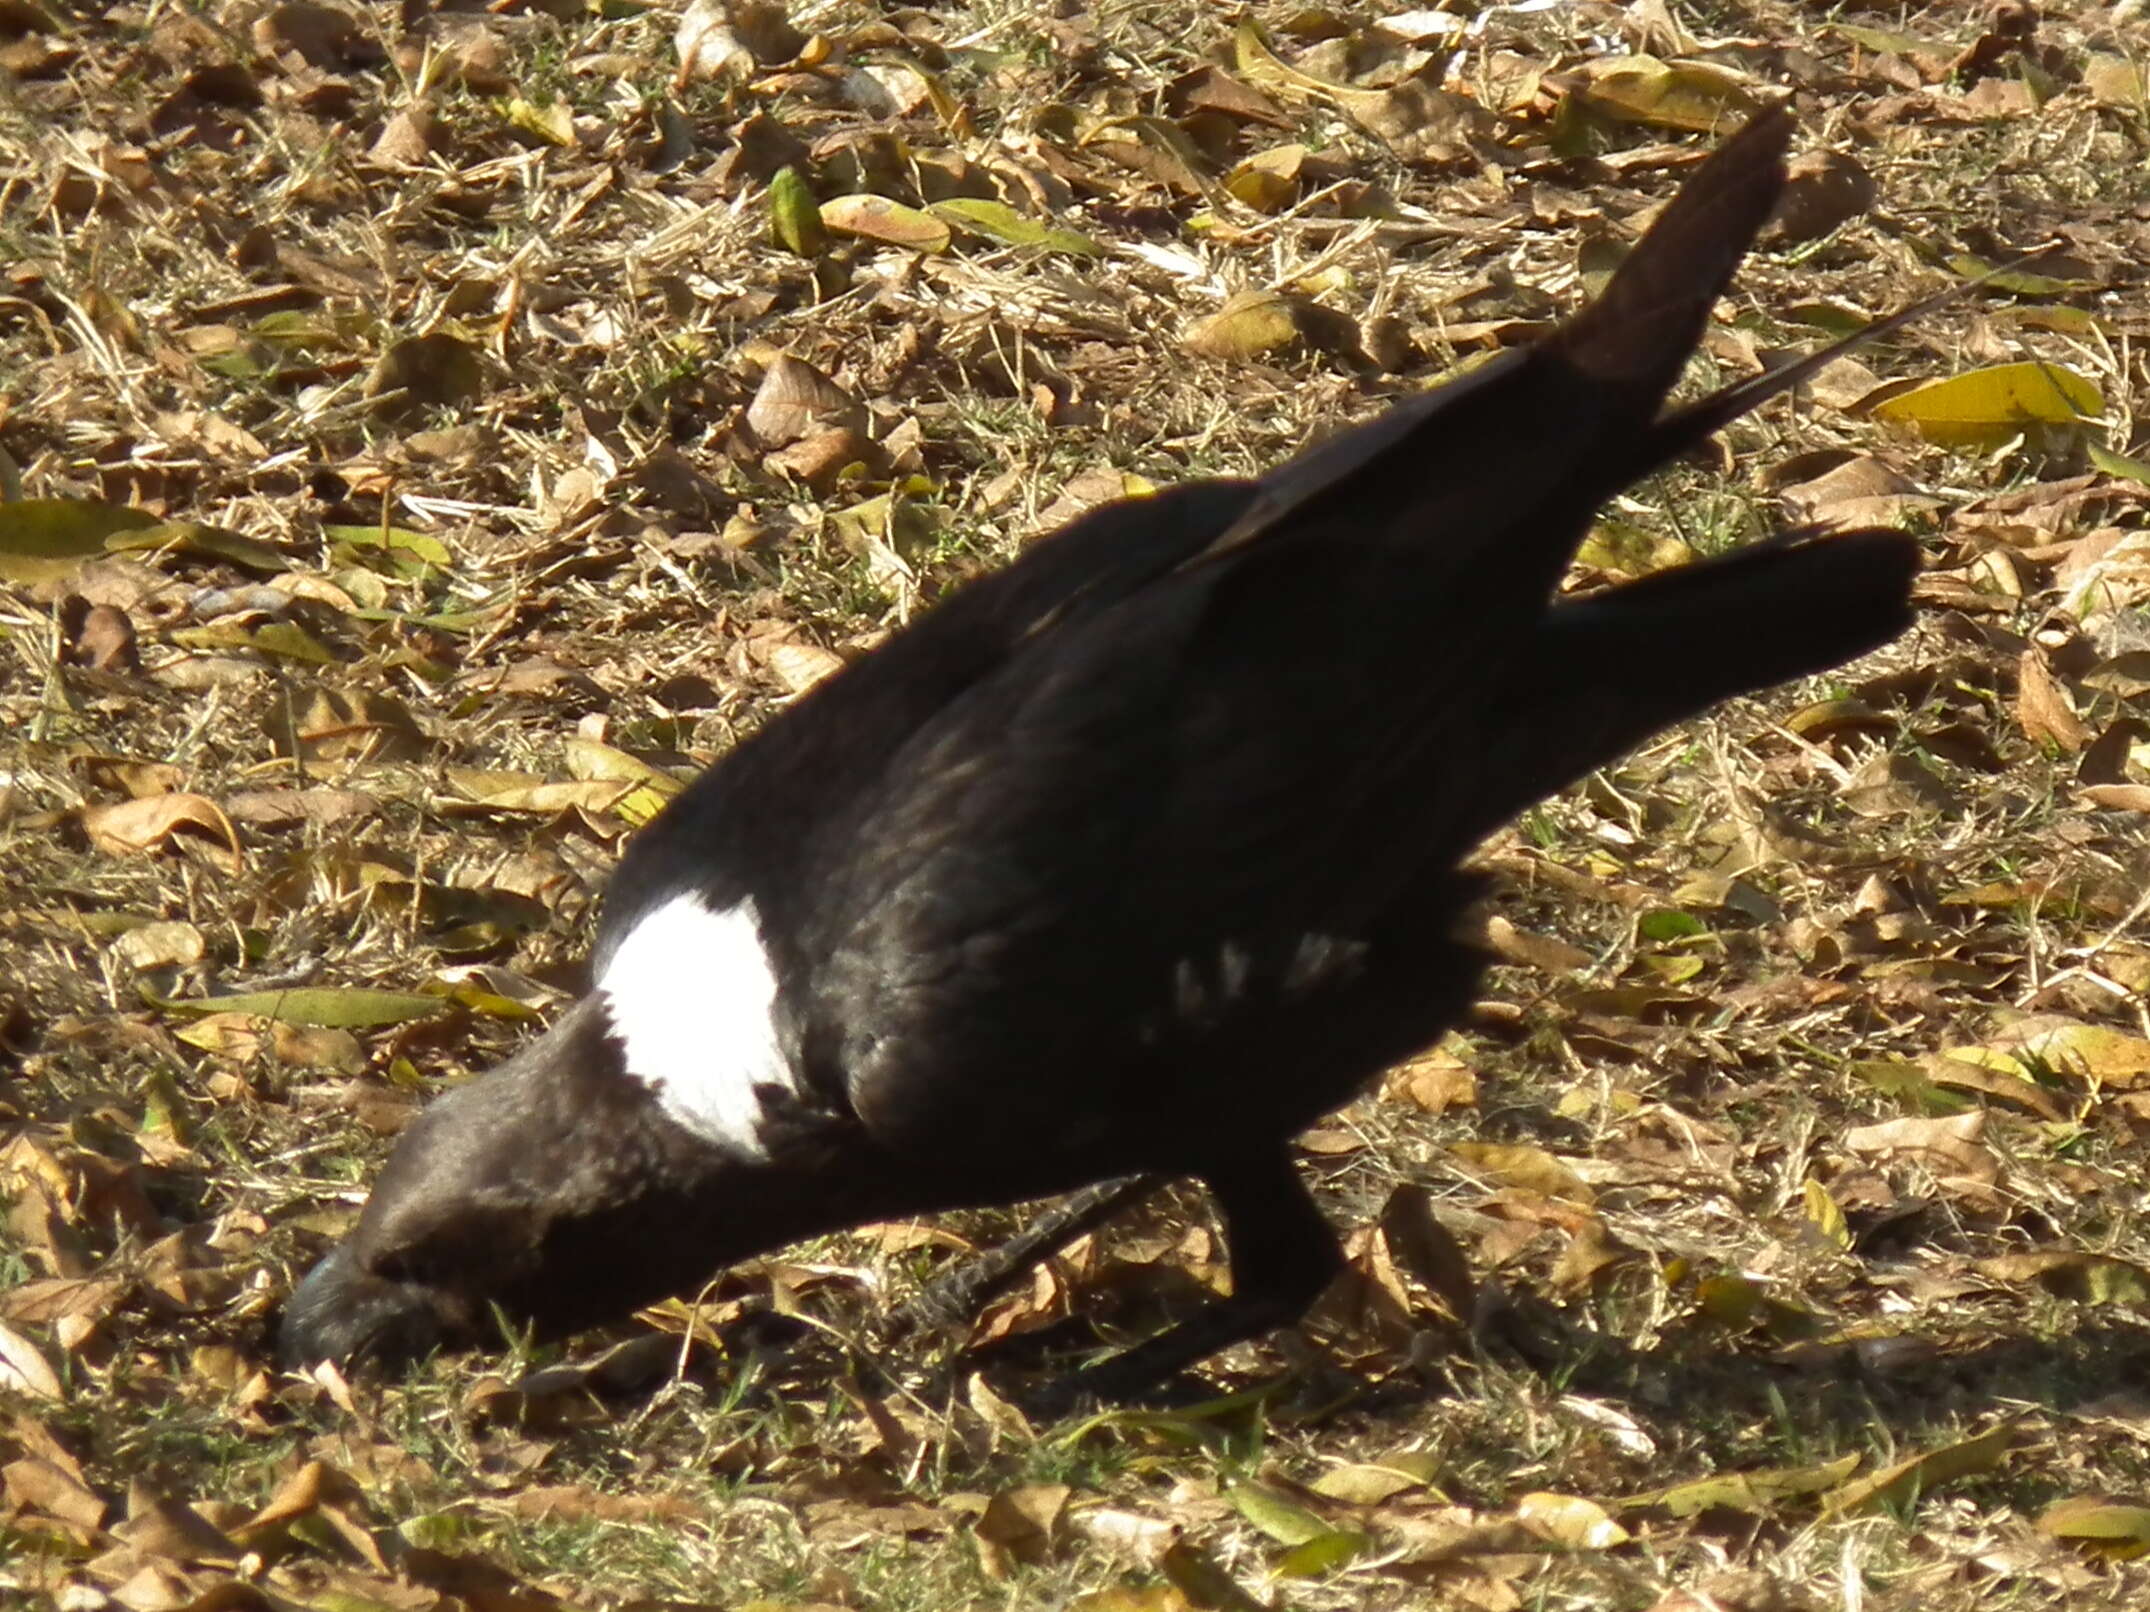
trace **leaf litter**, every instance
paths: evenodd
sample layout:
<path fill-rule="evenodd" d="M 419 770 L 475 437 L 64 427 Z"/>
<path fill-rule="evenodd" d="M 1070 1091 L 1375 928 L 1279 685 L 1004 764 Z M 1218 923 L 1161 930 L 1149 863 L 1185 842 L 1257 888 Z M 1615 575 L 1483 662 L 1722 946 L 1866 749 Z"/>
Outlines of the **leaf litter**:
<path fill-rule="evenodd" d="M 0 915 L 12 968 L 0 988 L 0 1449 L 6 1589 L 75 1606 L 1090 1606 L 2135 1606 L 2143 1597 L 2142 1407 L 2124 1388 L 2150 1342 L 2140 1160 L 2150 1116 L 2150 671 L 2141 61 L 2124 9 L 2077 3 L 1815 15 L 1783 4 L 1054 8 L 759 3 L 445 9 L 212 3 L 190 10 L 0 5 L 0 230 Z M 2040 253 L 1608 510 L 1570 586 L 1639 575 L 1785 523 L 1905 525 L 1930 540 L 1918 633 L 1820 686 L 1739 704 L 1556 800 L 1492 843 L 1494 976 L 1467 1025 L 1308 1138 L 1307 1164 L 1350 1237 L 1350 1270 L 1300 1333 L 1227 1352 L 1209 1404 L 1036 1427 L 987 1375 L 929 1391 L 954 1344 L 1043 1349 L 1079 1314 L 1134 1334 L 1218 1277 L 1218 1236 L 1189 1193 L 1080 1241 L 952 1338 L 868 1344 L 894 1296 L 1010 1215 L 863 1231 L 722 1272 L 703 1295 L 567 1351 L 432 1364 L 400 1385 L 273 1373 L 263 1347 L 274 1298 L 356 1209 L 368 1171 L 425 1094 L 487 1066 L 566 992 L 619 843 L 710 757 L 952 586 L 1101 499 L 1274 462 L 1312 434 L 1547 324 L 1601 277 L 1714 132 L 1789 87 L 1808 135 L 1792 198 L 1706 343 L 1721 379 L 2030 252 Z"/>

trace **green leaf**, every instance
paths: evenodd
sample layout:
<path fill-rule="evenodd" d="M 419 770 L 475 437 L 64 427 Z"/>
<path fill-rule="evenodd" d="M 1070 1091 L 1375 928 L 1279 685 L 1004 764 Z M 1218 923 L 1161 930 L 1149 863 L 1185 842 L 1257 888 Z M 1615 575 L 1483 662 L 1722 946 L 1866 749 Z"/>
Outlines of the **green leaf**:
<path fill-rule="evenodd" d="M 327 525 L 322 530 L 330 540 L 345 547 L 378 551 L 391 569 L 406 577 L 422 575 L 431 570 L 448 568 L 452 559 L 451 551 L 438 537 L 401 528 L 372 525 Z"/>
<path fill-rule="evenodd" d="M 772 236 L 780 246 L 800 257 L 817 258 L 826 250 L 827 237 L 819 209 L 804 178 L 794 167 L 786 166 L 774 175 L 769 185 L 768 200 Z"/>
<path fill-rule="evenodd" d="M 1638 921 L 1638 932 L 1643 938 L 1656 942 L 1665 942 L 1709 934 L 1708 928 L 1700 919 L 1689 913 L 1675 909 L 1656 909 L 1643 914 Z"/>
<path fill-rule="evenodd" d="M 303 627 L 292 621 L 269 620 L 253 625 L 232 622 L 175 630 L 170 639 L 181 647 L 212 650 L 231 649 L 250 650 L 284 659 L 319 665 L 335 664 L 338 657 Z"/>
<path fill-rule="evenodd" d="M 1344 1530 L 1328 1530 L 1287 1551 L 1274 1565 L 1274 1572 L 1281 1578 L 1311 1578 L 1323 1576 L 1351 1563 L 1365 1550 L 1369 1541 L 1365 1534 Z"/>
<path fill-rule="evenodd" d="M 201 559 L 218 560 L 257 574 L 277 575 L 289 568 L 283 554 L 270 545 L 221 528 L 190 521 L 166 521 L 115 536 L 105 544 L 109 552 L 175 552 Z"/>
<path fill-rule="evenodd" d="M 238 1013 L 256 1015 L 289 1024 L 342 1029 L 362 1029 L 404 1023 L 443 1011 L 448 1004 L 438 996 L 356 987 L 308 987 L 189 999 L 165 999 L 144 988 L 143 999 L 161 1010 L 199 1017 L 214 1013 Z"/>
<path fill-rule="evenodd" d="M 1771 1512 L 1784 1500 L 1838 1488 L 1858 1467 L 1862 1458 L 1856 1452 L 1823 1464 L 1718 1475 L 1628 1497 L 1619 1504 L 1631 1509 L 1661 1509 L 1676 1517 L 1689 1517 L 1708 1510 L 1728 1510 L 1752 1513 Z"/>
<path fill-rule="evenodd" d="M 1971 254 L 1956 254 L 1946 260 L 1949 268 L 1960 276 L 1995 290 L 2024 296 L 2057 296 L 2097 289 L 2095 282 L 2063 279 L 2036 273 L 2026 268 L 1998 268 L 1984 258 Z"/>
<path fill-rule="evenodd" d="M 1825 1515 L 1843 1516 L 1886 1506 L 1908 1505 L 1933 1489 L 1960 1478 L 1988 1472 L 2000 1464 L 2014 1438 L 2016 1426 L 2012 1419 L 1985 1433 L 1917 1455 L 1842 1486 L 1831 1494 L 1824 1509 Z"/>
<path fill-rule="evenodd" d="M 45 499 L 0 503 L 0 579 L 32 585 L 59 580 L 87 559 L 108 551 L 108 541 L 116 535 L 164 524 L 149 512 L 95 500 Z"/>
<path fill-rule="evenodd" d="M 1289 1546 L 1304 1545 L 1336 1531 L 1326 1520 L 1268 1487 L 1250 1482 L 1233 1482 L 1227 1490 L 1226 1499 L 1249 1523 L 1276 1542 Z"/>
<path fill-rule="evenodd" d="M 933 216 L 968 232 L 1008 246 L 1041 248 L 1085 256 L 1101 256 L 1102 248 L 1093 240 L 1079 232 L 1026 216 L 1003 203 L 978 198 L 958 197 L 935 202 L 927 209 Z"/>
<path fill-rule="evenodd" d="M 2095 467 L 2107 474 L 2150 485 L 2150 462 L 2118 453 L 2094 442 L 2088 446 L 2088 457 Z"/>

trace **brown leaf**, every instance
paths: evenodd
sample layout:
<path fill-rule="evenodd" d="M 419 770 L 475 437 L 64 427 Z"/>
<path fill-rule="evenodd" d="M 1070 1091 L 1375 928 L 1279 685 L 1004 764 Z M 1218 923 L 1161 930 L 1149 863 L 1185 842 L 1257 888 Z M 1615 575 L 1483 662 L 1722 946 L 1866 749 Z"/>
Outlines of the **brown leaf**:
<path fill-rule="evenodd" d="M 842 659 L 831 651 L 806 643 L 791 642 L 772 645 L 766 657 L 769 668 L 790 693 L 801 694 L 844 667 Z"/>
<path fill-rule="evenodd" d="M 1523 965 L 1562 978 L 1587 971 L 1596 960 L 1591 954 L 1556 938 L 1520 930 L 1502 916 L 1491 915 L 1485 924 L 1485 938 L 1491 950 L 1503 960 Z"/>
<path fill-rule="evenodd" d="M 788 354 L 778 354 L 769 364 L 745 415 L 745 425 L 764 452 L 783 448 L 822 431 L 844 429 L 863 433 L 867 422 L 864 407 L 856 397 L 815 366 Z"/>
<path fill-rule="evenodd" d="M 1422 1187 L 1409 1183 L 1393 1190 L 1378 1222 L 1382 1237 L 1395 1264 L 1415 1278 L 1444 1305 L 1454 1319 L 1467 1325 L 1475 1316 L 1477 1288 L 1468 1258 L 1459 1243 L 1433 1213 L 1431 1195 Z"/>
<path fill-rule="evenodd" d="M 64 1398 L 64 1391 L 58 1377 L 37 1345 L 10 1326 L 0 1323 L 0 1388 L 33 1398 L 57 1403 Z"/>
<path fill-rule="evenodd" d="M 59 613 L 63 642 L 63 658 L 70 664 L 81 665 L 100 672 L 129 673 L 140 670 L 140 657 L 135 626 L 127 612 L 107 604 L 91 604 L 77 594 L 64 601 Z"/>
<path fill-rule="evenodd" d="M 2019 684 L 2016 708 L 2018 722 L 2032 742 L 2070 754 L 2083 750 L 2091 736 L 2077 714 L 2071 696 L 2050 669 L 2043 652 L 2035 647 L 2026 649 L 2018 659 Z"/>
<path fill-rule="evenodd" d="M 478 349 L 455 335 L 438 331 L 397 340 L 384 350 L 365 380 L 361 394 L 372 403 L 375 416 L 389 421 L 409 421 L 431 410 L 457 406 L 476 399 L 484 389 L 485 369 Z"/>
<path fill-rule="evenodd" d="M 1392 1071 L 1383 1084 L 1383 1097 L 1410 1102 L 1429 1114 L 1439 1114 L 1453 1107 L 1475 1107 L 1478 1101 L 1478 1086 L 1475 1072 L 1449 1053 L 1436 1050 Z"/>
<path fill-rule="evenodd" d="M 980 1543 L 990 1546 L 1001 1561 L 1041 1567 L 1051 1561 L 1072 1490 L 1063 1484 L 1028 1485 L 995 1493 L 973 1528 Z"/>
<path fill-rule="evenodd" d="M 200 837 L 215 844 L 220 862 L 235 872 L 243 857 L 241 842 L 230 820 L 215 802 L 199 794 L 175 793 L 116 803 L 82 807 L 80 822 L 95 849 L 111 855 L 143 854 L 164 849 L 178 836 Z"/>
<path fill-rule="evenodd" d="M 1847 1151 L 1883 1160 L 1917 1162 L 1942 1177 L 1956 1177 L 1987 1184 L 1998 1178 L 1999 1161 L 1982 1140 L 1987 1118 L 1983 1109 L 1964 1114 L 1939 1118 L 1910 1117 L 1847 1129 L 1840 1140 Z"/>
<path fill-rule="evenodd" d="M 102 1528 L 110 1507 L 76 1476 L 52 1461 L 25 1457 L 0 1468 L 0 1477 L 11 1508 L 55 1518 L 86 1535 Z"/>
<path fill-rule="evenodd" d="M 175 1562 L 227 1566 L 235 1565 L 244 1553 L 238 1545 L 189 1506 L 166 1497 L 137 1480 L 129 1485 L 128 1517 L 112 1531 L 139 1555 L 159 1557 Z"/>
<path fill-rule="evenodd" d="M 1800 154 L 1787 165 L 1787 181 L 1772 221 L 1774 230 L 1783 240 L 1799 242 L 1820 238 L 1870 210 L 1878 197 L 1875 182 L 1867 169 L 1854 158 L 1843 153 L 1823 150 Z"/>
<path fill-rule="evenodd" d="M 113 1313 L 128 1294 L 128 1282 L 112 1277 L 61 1277 L 37 1279 L 17 1284 L 0 1297 L 0 1311 L 8 1320 L 34 1326 L 52 1326 L 64 1320 L 99 1322 Z"/>
<path fill-rule="evenodd" d="M 446 147 L 448 130 L 443 120 L 427 106 L 413 105 L 399 110 L 386 120 L 366 153 L 367 160 L 379 166 L 395 169 L 421 169 Z"/>
<path fill-rule="evenodd" d="M 2078 793 L 2087 804 L 2104 809 L 2150 814 L 2150 785 L 2138 784 L 2098 784 L 2084 787 Z"/>
<path fill-rule="evenodd" d="M 844 472 L 856 467 L 863 476 L 870 477 L 886 474 L 886 459 L 879 446 L 859 430 L 847 426 L 815 433 L 763 457 L 764 468 L 793 477 L 822 492 L 835 485 Z"/>
<path fill-rule="evenodd" d="M 275 6 L 252 25 L 255 47 L 270 56 L 295 55 L 307 65 L 324 72 L 339 72 L 350 66 L 372 65 L 382 60 L 382 51 L 351 16 L 330 6 L 308 3 L 286 3 Z"/>

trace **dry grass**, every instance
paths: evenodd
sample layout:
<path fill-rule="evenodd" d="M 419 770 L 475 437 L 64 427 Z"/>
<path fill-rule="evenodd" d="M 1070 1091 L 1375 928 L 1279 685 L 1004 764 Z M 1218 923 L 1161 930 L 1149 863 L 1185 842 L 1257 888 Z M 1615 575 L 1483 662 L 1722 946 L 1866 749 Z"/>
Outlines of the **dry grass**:
<path fill-rule="evenodd" d="M 1233 55 L 1232 21 L 1195 6 L 799 5 L 793 16 L 914 103 L 862 112 L 790 67 L 674 85 L 673 10 L 557 5 L 402 20 L 380 6 L 339 43 L 297 8 L 123 5 L 83 14 L 0 4 L 0 590 L 0 1087 L 6 1482 L 0 1593 L 77 1607 L 628 1604 L 1245 1606 L 1972 1607 L 2140 1605 L 2150 1524 L 2145 1472 L 2150 1264 L 2141 1168 L 2150 958 L 2145 561 L 2092 608 L 2068 603 L 2092 555 L 2142 539 L 2143 485 L 2084 445 L 2137 445 L 2150 124 L 2110 7 L 2052 7 L 2026 41 L 1966 15 L 1738 3 L 1491 13 L 1445 74 L 1478 111 L 1386 107 L 1386 141 L 1346 113 L 1421 59 L 1364 53 L 1374 6 L 1254 8 L 1279 56 L 1318 79 L 1361 73 L 1359 102 L 1266 82 L 1282 124 L 1188 111 L 1183 74 Z M 393 1386 L 273 1377 L 262 1346 L 270 1306 L 352 1212 L 389 1136 L 433 1085 L 490 1064 L 573 986 L 598 891 L 652 780 L 606 777 L 624 751 L 676 776 L 710 760 L 815 674 L 1080 507 L 1132 484 L 1249 470 L 1567 308 L 1703 142 L 1588 109 L 1587 74 L 1638 48 L 1797 89 L 1808 148 L 1857 156 L 1877 199 L 1752 261 L 1694 384 L 1943 284 L 1945 259 L 2057 245 L 2057 289 L 1973 298 L 1861 358 L 1881 383 L 2036 357 L 2098 387 L 2103 424 L 1948 450 L 1866 416 L 1849 381 L 1736 428 L 1720 463 L 1685 465 L 1622 500 L 1578 587 L 1805 516 L 1915 522 L 1932 538 L 1922 626 L 1869 666 L 1723 711 L 1539 810 L 1487 849 L 1504 876 L 1488 1000 L 1448 1044 L 1310 1138 L 1308 1164 L 1359 1259 L 1310 1328 L 1218 1361 L 1224 1407 L 1031 1429 L 986 1387 L 939 1376 L 948 1338 L 876 1343 L 878 1319 L 940 1256 L 902 1229 L 842 1237 L 731 1273 L 709 1301 L 729 1354 L 634 1329 L 539 1359 L 439 1361 Z M 773 244 L 764 181 L 778 150 L 833 195 L 986 193 L 1090 236 L 1094 259 L 959 239 L 937 257 L 847 237 L 808 257 Z M 1192 1193 L 1111 1229 L 980 1322 L 981 1339 L 1079 1314 L 1140 1330 L 1216 1275 L 1221 1249 Z M 463 993 L 451 1012 L 358 1030 L 193 1018 L 158 1002 L 299 986 Z M 856 434 L 771 469 L 747 422 L 776 353 L 833 376 Z M 178 523 L 138 551 L 36 563 L 19 499 L 107 500 Z M 1302 298 L 1294 343 L 1238 360 L 1189 353 L 1188 329 L 1249 288 Z M 1290 190 L 1255 209 L 1219 187 L 1239 159 L 1296 140 L 1310 151 Z M 1901 480 L 1813 490 L 1831 449 L 1874 458 Z M 1473 1282 L 1514 1307 L 1473 1339 L 1453 1321 Z M 1667 1489 L 1737 1472 L 1765 1487 L 1682 1498 Z M 1935 48 L 1892 53 L 1846 28 L 1900 31 Z M 798 1321 L 745 1324 L 773 1295 Z"/>

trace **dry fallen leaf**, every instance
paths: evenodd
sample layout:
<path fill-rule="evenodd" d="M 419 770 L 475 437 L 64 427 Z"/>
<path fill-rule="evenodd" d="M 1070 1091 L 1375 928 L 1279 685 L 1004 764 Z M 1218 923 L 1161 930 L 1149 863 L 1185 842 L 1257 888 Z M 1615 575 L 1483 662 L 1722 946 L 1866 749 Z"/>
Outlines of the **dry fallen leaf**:
<path fill-rule="evenodd" d="M 178 838 L 208 841 L 221 863 L 236 872 L 244 856 L 236 829 L 217 803 L 197 793 L 168 793 L 115 803 L 89 805 L 81 808 L 80 821 L 93 846 L 108 855 L 138 855 L 166 849 Z"/>

